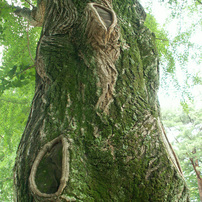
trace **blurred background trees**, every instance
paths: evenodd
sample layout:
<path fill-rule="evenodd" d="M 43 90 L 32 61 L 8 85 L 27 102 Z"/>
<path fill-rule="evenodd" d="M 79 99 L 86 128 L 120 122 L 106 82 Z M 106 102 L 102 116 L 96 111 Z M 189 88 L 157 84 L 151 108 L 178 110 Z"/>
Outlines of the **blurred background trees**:
<path fill-rule="evenodd" d="M 0 201 L 12 201 L 13 197 L 13 169 L 15 158 L 17 148 L 22 134 L 25 127 L 31 104 L 31 100 L 34 92 L 34 85 L 32 81 L 29 85 L 24 86 L 20 88 L 10 89 L 5 91 L 3 95 L 0 98 L 0 110 L 1 114 L 0 119 Z"/>
<path fill-rule="evenodd" d="M 162 111 L 162 118 L 166 131 L 167 135 L 169 138 L 177 154 L 183 170 L 184 176 L 190 190 L 191 201 L 200 201 L 199 192 L 199 187 L 201 185 L 197 183 L 202 183 L 202 177 L 201 173 L 202 169 L 201 167 L 202 161 L 202 108 L 198 109 L 194 106 L 189 106 L 189 112 L 186 112 L 181 109 L 174 109 L 172 110 L 164 108 Z"/>

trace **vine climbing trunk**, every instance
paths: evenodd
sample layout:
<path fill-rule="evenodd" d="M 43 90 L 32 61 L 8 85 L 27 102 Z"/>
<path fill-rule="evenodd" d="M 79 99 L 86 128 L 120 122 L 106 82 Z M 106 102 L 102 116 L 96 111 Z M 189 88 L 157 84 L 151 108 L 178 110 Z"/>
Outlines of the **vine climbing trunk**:
<path fill-rule="evenodd" d="M 28 121 L 18 149 L 14 171 L 14 177 L 16 197 L 16 201 L 22 202 L 35 201 L 189 201 L 188 190 L 184 181 L 179 163 L 168 141 L 160 120 L 160 113 L 157 96 L 159 81 L 158 56 L 155 46 L 155 37 L 144 25 L 146 14 L 137 0 L 97 0 L 93 1 L 85 0 L 38 0 L 38 7 L 31 10 L 16 8 L 15 14 L 27 18 L 33 26 L 42 26 L 41 36 L 38 44 L 36 58 L 36 88 Z"/>

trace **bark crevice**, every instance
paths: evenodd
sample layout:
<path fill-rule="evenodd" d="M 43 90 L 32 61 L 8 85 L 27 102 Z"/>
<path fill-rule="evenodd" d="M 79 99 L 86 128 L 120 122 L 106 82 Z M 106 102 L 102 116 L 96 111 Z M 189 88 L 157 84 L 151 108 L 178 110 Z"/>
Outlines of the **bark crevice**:
<path fill-rule="evenodd" d="M 115 62 L 118 60 L 120 53 L 120 47 L 119 42 L 120 32 L 119 27 L 117 23 L 117 18 L 115 13 L 109 3 L 108 7 L 95 3 L 88 3 L 86 10 L 86 15 L 87 21 L 86 32 L 88 40 L 92 47 L 96 52 L 95 58 L 97 65 L 97 70 L 96 70 L 99 81 L 97 84 L 98 89 L 101 88 L 102 93 L 98 92 L 99 98 L 95 108 L 98 109 L 107 114 L 110 105 L 113 100 L 113 96 L 118 73 L 115 66 Z"/>

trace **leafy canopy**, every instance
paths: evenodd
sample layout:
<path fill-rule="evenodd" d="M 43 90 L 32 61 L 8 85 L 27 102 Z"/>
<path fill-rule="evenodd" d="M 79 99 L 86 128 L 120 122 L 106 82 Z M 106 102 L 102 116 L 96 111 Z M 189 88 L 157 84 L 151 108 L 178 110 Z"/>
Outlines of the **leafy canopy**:
<path fill-rule="evenodd" d="M 202 56 L 202 44 L 200 41 L 202 21 L 202 6 L 201 1 L 191 0 L 182 0 L 178 1 L 172 0 L 166 1 L 162 1 L 161 5 L 157 0 L 148 0 L 144 1 L 141 1 L 144 5 L 148 13 L 146 22 L 147 26 L 153 31 L 156 36 L 157 45 L 159 52 L 160 57 L 161 81 L 161 86 L 165 91 L 170 92 L 174 92 L 180 98 L 183 108 L 185 109 L 188 107 L 185 105 L 194 99 L 193 89 L 196 85 L 202 90 L 201 86 L 202 82 L 202 71 L 200 67 Z M 161 28 L 153 16 L 159 16 L 158 13 L 162 13 L 161 18 L 157 21 L 161 22 L 162 26 Z M 163 17 L 165 20 L 163 21 Z"/>
<path fill-rule="evenodd" d="M 0 64 L 0 96 L 6 89 L 13 88 L 22 87 L 28 84 L 35 79 L 34 61 L 37 42 L 39 38 L 41 28 L 34 28 L 29 26 L 29 23 L 22 18 L 20 18 L 13 14 L 13 9 L 5 4 L 5 0 L 0 3 L 0 46 L 4 48 L 3 53 L 2 64 Z M 29 7 L 29 4 L 25 1 L 21 1 L 23 7 Z"/>

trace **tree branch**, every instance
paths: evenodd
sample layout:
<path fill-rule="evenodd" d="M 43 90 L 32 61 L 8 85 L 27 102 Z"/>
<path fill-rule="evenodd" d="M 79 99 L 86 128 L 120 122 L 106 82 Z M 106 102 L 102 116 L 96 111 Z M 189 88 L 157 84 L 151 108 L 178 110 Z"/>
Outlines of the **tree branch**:
<path fill-rule="evenodd" d="M 30 56 L 33 62 L 35 63 L 35 61 L 31 53 L 29 42 L 29 32 L 28 34 L 29 30 L 29 21 L 27 27 L 26 33 L 27 31 L 27 45 L 29 53 Z"/>
<path fill-rule="evenodd" d="M 24 8 L 18 7 L 17 7 L 10 5 L 7 3 L 5 3 L 5 6 L 7 6 L 15 10 L 14 11 L 14 12 L 17 16 L 25 18 L 30 24 L 31 25 L 35 27 L 41 27 L 43 24 L 45 9 L 45 4 L 44 0 L 38 1 L 39 2 L 37 6 L 38 7 L 35 7 L 30 3 L 27 1 L 26 2 L 30 4 L 33 8 L 31 11 L 29 8 L 22 7 Z"/>
<path fill-rule="evenodd" d="M 25 2 L 26 2 L 31 6 L 34 8 L 34 5 L 29 2 L 30 1 L 25 0 Z"/>
<path fill-rule="evenodd" d="M 38 23 L 35 19 L 33 15 L 34 11 L 35 13 L 37 8 L 35 7 L 31 10 L 27 8 L 14 7 L 15 11 L 14 9 L 14 13 L 20 17 L 22 17 L 26 19 L 32 26 L 37 27 L 38 25 Z"/>
<path fill-rule="evenodd" d="M 197 165 L 196 166 L 193 160 L 193 158 L 190 158 L 190 160 L 195 172 L 198 179 L 201 179 L 199 171 L 196 169 Z"/>
<path fill-rule="evenodd" d="M 155 38 L 157 40 L 166 41 L 170 41 L 167 39 Z"/>
<path fill-rule="evenodd" d="M 202 2 L 199 0 L 196 1 L 200 4 L 202 4 Z"/>
<path fill-rule="evenodd" d="M 16 76 L 23 73 L 29 69 L 33 68 L 35 65 L 35 64 L 31 66 L 30 66 L 24 70 L 20 72 L 17 74 L 16 75 Z"/>
<path fill-rule="evenodd" d="M 26 66 L 26 69 L 23 70 L 14 74 L 13 74 L 12 78 L 17 76 L 32 68 L 35 67 L 35 64 L 34 64 L 30 66 Z M 3 79 L 1 78 L 0 78 L 1 81 Z M 0 68 L 1 68 L 1 67 L 0 66 Z M 1 100 L 1 99 L 0 98 L 0 100 Z"/>
<path fill-rule="evenodd" d="M 2 180 L 0 180 L 1 183 L 6 181 L 14 179 L 11 177 L 10 178 L 6 178 Z"/>
<path fill-rule="evenodd" d="M 20 100 L 18 99 L 12 98 L 8 98 L 8 99 L 3 97 L 1 99 L 0 97 L 0 101 L 3 102 L 11 103 L 16 105 L 17 104 L 22 104 L 20 105 L 25 104 L 29 104 L 29 102 L 25 99 Z M 1 138 L 4 139 L 3 136 L 0 135 Z"/>

